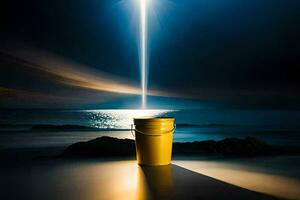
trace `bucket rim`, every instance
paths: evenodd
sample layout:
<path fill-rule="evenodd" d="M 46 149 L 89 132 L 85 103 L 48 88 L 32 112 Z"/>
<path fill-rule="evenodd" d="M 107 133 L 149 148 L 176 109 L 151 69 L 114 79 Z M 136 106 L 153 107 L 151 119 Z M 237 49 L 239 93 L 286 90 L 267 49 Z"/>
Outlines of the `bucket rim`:
<path fill-rule="evenodd" d="M 134 121 L 172 121 L 176 119 L 173 117 L 152 117 L 150 118 L 133 118 Z"/>

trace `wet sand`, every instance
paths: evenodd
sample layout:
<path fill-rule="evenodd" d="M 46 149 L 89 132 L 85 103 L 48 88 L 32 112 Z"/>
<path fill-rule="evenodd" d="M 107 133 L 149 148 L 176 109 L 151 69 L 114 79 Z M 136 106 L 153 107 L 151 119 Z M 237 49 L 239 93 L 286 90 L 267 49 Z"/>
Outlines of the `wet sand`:
<path fill-rule="evenodd" d="M 87 199 L 91 200 L 96 199 L 181 199 L 274 199 L 274 198 L 244 189 L 192 171 L 174 164 L 172 165 L 160 167 L 139 167 L 134 160 L 122 161 L 78 160 L 55 160 L 40 160 L 22 165 L 17 165 L 1 167 L 0 175 L 1 179 L 0 186 L 0 199 L 28 199 L 32 200 L 39 199 L 67 199 L 65 200 Z"/>

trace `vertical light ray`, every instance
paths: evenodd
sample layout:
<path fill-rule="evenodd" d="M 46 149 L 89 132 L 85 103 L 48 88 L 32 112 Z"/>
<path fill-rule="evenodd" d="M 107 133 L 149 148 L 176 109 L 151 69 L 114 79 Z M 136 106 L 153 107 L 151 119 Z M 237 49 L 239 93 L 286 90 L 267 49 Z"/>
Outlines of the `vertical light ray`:
<path fill-rule="evenodd" d="M 140 52 L 141 50 L 141 66 L 142 84 L 142 108 L 146 109 L 147 99 L 147 0 L 140 0 L 140 39 L 141 47 Z"/>

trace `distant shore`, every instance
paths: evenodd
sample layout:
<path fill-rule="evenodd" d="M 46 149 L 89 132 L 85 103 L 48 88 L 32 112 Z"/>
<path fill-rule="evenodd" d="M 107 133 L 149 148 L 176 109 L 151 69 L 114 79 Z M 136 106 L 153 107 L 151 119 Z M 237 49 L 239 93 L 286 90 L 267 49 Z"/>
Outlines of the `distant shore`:
<path fill-rule="evenodd" d="M 87 130 L 85 131 L 92 130 L 90 131 L 99 130 L 130 130 L 130 128 L 113 128 L 99 127 L 82 125 L 70 124 L 63 124 L 59 125 L 55 124 L 0 124 L 0 129 L 9 129 L 25 127 L 32 130 L 55 130 L 53 131 L 60 130 Z M 210 123 L 206 124 L 193 124 L 183 123 L 179 123 L 175 125 L 177 126 L 175 127 L 196 127 L 203 128 L 224 127 L 246 127 L 248 126 L 229 124 Z"/>

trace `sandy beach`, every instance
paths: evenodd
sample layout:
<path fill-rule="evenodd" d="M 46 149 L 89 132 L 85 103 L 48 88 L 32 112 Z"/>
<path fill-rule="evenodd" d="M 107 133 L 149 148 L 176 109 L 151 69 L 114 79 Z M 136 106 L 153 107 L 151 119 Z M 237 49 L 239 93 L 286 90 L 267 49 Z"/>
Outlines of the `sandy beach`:
<path fill-rule="evenodd" d="M 44 161 L 39 163 L 34 166 L 20 166 L 14 169 L 1 170 L 1 199 L 101 199 L 229 199 L 274 199 L 266 196 L 237 187 L 189 170 L 173 164 L 168 166 L 158 167 L 139 167 L 136 162 L 132 161 L 73 161 L 69 162 L 61 161 Z"/>
<path fill-rule="evenodd" d="M 2 180 L 1 185 L 0 199 L 110 199 L 278 199 L 299 199 L 299 189 L 300 183 L 299 179 L 288 176 L 279 175 L 275 172 L 265 172 L 261 168 L 245 167 L 245 163 L 234 159 L 230 161 L 225 159 L 180 157 L 175 157 L 172 162 L 172 165 L 159 167 L 142 167 L 137 164 L 135 158 L 107 158 L 103 159 L 97 158 L 58 158 L 52 157 L 63 150 L 62 148 L 52 148 L 50 149 L 33 149 L 26 151 L 11 150 L 1 151 L 1 158 L 0 175 Z M 49 157 L 38 158 L 38 155 L 52 155 Z M 255 160 L 259 163 L 259 158 Z"/>

